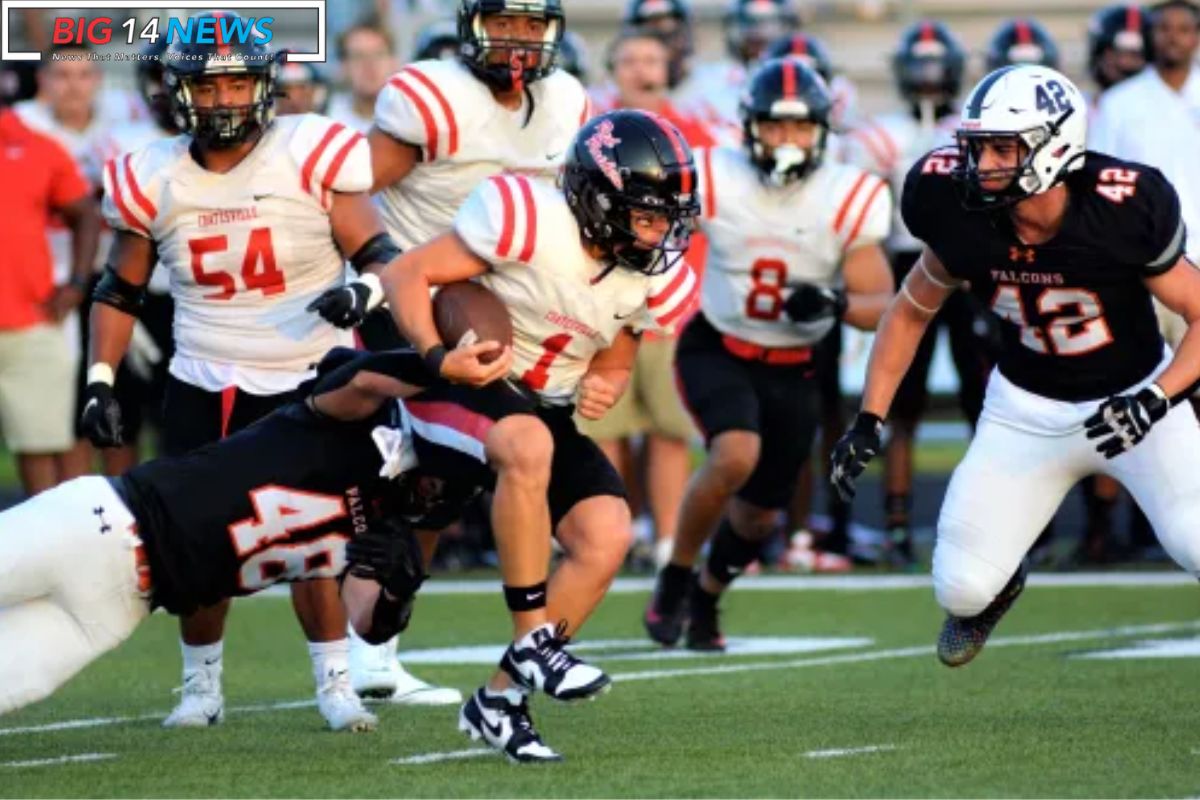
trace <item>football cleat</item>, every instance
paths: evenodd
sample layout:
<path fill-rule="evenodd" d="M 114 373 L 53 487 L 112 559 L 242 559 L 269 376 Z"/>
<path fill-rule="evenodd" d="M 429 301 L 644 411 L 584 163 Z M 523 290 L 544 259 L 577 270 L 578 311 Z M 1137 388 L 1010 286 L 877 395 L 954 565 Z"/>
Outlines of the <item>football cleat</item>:
<path fill-rule="evenodd" d="M 540 690 L 556 700 L 569 701 L 592 698 L 611 687 L 611 679 L 601 670 L 582 661 L 564 648 L 570 639 L 562 634 L 566 623 L 561 621 L 556 629 L 550 622 L 534 629 L 508 647 L 499 665 L 518 685 L 530 691 Z"/>
<path fill-rule="evenodd" d="M 543 763 L 561 761 L 563 757 L 545 744 L 533 726 L 529 712 L 527 695 L 513 688 L 497 694 L 481 686 L 460 709 L 458 728 L 473 740 L 479 740 L 504 753 L 512 763 Z"/>
<path fill-rule="evenodd" d="M 330 670 L 316 692 L 318 709 L 332 731 L 366 732 L 375 730 L 378 723 L 376 716 L 363 707 L 361 700 L 352 687 L 348 669 Z"/>
<path fill-rule="evenodd" d="M 643 625 L 650 638 L 658 644 L 668 647 L 676 645 L 682 636 L 687 607 L 687 602 L 691 576 L 679 586 L 674 586 L 667 568 L 659 571 L 656 581 L 655 590 L 644 612 Z"/>
<path fill-rule="evenodd" d="M 364 641 L 356 635 L 350 635 L 350 671 L 352 687 L 359 696 L 382 699 L 391 697 L 397 691 L 396 656 L 395 638 L 381 645 L 372 645 Z"/>
<path fill-rule="evenodd" d="M 185 671 L 183 686 L 178 690 L 182 695 L 181 700 L 162 724 L 166 728 L 187 727 L 206 727 L 220 724 L 224 718 L 224 705 L 219 671 L 200 668 Z"/>
<path fill-rule="evenodd" d="M 395 678 L 394 682 L 395 688 L 389 699 L 392 704 L 422 706 L 436 706 L 457 705 L 463 702 L 463 697 L 460 691 L 454 688 L 433 685 L 414 676 L 392 657 Z"/>
<path fill-rule="evenodd" d="M 693 586 L 688 617 L 685 644 L 688 649 L 705 652 L 725 652 L 726 642 L 719 625 L 719 611 L 717 607 L 717 599 L 707 595 L 697 586 Z"/>
<path fill-rule="evenodd" d="M 1027 571 L 1023 563 L 1014 575 L 983 612 L 973 617 L 965 618 L 948 615 L 938 638 L 937 653 L 939 660 L 948 667 L 957 667 L 967 664 L 979 654 L 995 626 L 1022 592 L 1026 581 Z"/>

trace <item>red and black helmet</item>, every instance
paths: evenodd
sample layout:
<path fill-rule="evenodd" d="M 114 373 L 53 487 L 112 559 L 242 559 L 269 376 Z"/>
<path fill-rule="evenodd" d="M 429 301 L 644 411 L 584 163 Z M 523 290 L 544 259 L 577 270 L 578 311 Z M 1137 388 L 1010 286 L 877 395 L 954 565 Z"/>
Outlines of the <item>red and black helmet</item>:
<path fill-rule="evenodd" d="M 653 113 L 623 108 L 591 118 L 577 134 L 567 152 L 562 179 L 564 193 L 585 241 L 598 247 L 610 265 L 654 275 L 672 267 L 687 249 L 693 221 L 700 209 L 697 191 L 697 177 L 691 150 L 679 131 L 669 122 Z M 631 213 L 637 209 L 665 214 L 672 226 L 661 244 L 654 249 L 635 246 L 637 238 L 631 226 Z"/>
<path fill-rule="evenodd" d="M 833 77 L 833 64 L 827 47 L 819 38 L 804 32 L 797 32 L 777 39 L 768 46 L 762 55 L 763 61 L 790 56 L 804 63 L 819 74 L 827 84 Z"/>
<path fill-rule="evenodd" d="M 1057 69 L 1059 64 L 1059 48 L 1047 30 L 1036 20 L 1029 18 L 1018 18 L 1005 21 L 993 35 L 988 45 L 986 61 L 989 73 L 1004 66 L 1019 64 L 1032 64 Z"/>
<path fill-rule="evenodd" d="M 958 40 L 942 22 L 935 20 L 924 20 L 913 24 L 902 33 L 897 50 L 893 56 L 893 70 L 899 93 L 917 114 L 922 102 L 933 102 L 936 116 L 940 117 L 950 112 L 954 100 L 961 91 L 966 61 L 966 52 Z"/>
<path fill-rule="evenodd" d="M 561 0 L 460 0 L 457 15 L 457 25 L 461 59 L 478 78 L 496 90 L 505 91 L 523 86 L 546 76 L 555 68 L 561 39 L 564 31 L 565 20 Z M 503 14 L 534 17 L 547 21 L 546 29 L 541 41 L 515 39 L 491 40 L 488 36 L 482 20 L 486 16 Z M 494 61 L 491 56 L 496 53 L 504 53 L 506 57 L 503 62 Z M 527 61 L 529 54 L 537 57 L 531 66 Z"/>
<path fill-rule="evenodd" d="M 1088 67 L 1093 78 L 1102 89 L 1106 89 L 1138 72 L 1153 59 L 1150 14 L 1137 4 L 1117 4 L 1098 10 L 1091 19 L 1088 28 Z M 1134 54 L 1126 66 L 1118 64 L 1105 65 L 1105 55 L 1113 51 Z"/>
<path fill-rule="evenodd" d="M 752 161 L 765 178 L 779 186 L 804 178 L 821 165 L 824 158 L 833 103 L 827 84 L 815 70 L 797 58 L 788 56 L 763 62 L 750 77 L 743 92 L 739 108 L 744 134 L 744 140 Z M 764 120 L 790 120 L 813 122 L 817 127 L 813 145 L 808 148 L 791 148 L 794 152 L 782 158 L 778 148 L 767 148 L 760 139 L 758 125 Z"/>
<path fill-rule="evenodd" d="M 780 37 L 798 30 L 800 26 L 800 18 L 790 0 L 731 0 L 724 18 L 724 26 L 727 49 L 731 57 L 743 64 L 748 64 L 759 59 L 767 45 Z"/>

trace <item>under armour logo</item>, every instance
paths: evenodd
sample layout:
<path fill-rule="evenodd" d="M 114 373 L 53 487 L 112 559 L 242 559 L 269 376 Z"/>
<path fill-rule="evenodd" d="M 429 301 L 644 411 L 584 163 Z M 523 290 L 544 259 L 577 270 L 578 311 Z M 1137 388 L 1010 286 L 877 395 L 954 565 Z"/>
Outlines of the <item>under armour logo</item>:
<path fill-rule="evenodd" d="M 1032 248 L 1023 248 L 1016 246 L 1010 246 L 1009 253 L 1009 257 L 1010 261 L 1017 262 L 1023 260 L 1028 264 L 1033 264 L 1035 260 L 1035 250 Z"/>
<path fill-rule="evenodd" d="M 96 515 L 100 524 L 100 532 L 102 535 L 113 529 L 110 524 L 108 524 L 104 518 L 104 507 L 97 507 L 93 509 L 93 514 Z"/>

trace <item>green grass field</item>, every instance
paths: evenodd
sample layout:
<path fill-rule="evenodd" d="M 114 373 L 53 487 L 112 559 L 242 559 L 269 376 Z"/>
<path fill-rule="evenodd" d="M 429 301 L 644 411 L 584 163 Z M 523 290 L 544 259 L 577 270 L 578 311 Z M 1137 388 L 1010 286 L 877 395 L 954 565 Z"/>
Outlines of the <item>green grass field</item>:
<path fill-rule="evenodd" d="M 1200 596 L 1194 585 L 1061 588 L 1031 586 L 976 663 L 954 672 L 937 665 L 931 649 L 941 618 L 928 588 L 842 591 L 743 591 L 728 598 L 725 628 L 730 636 L 828 638 L 862 638 L 821 651 L 694 657 L 679 652 L 668 658 L 642 644 L 638 619 L 645 592 L 613 593 L 586 630 L 587 640 L 622 640 L 592 654 L 617 679 L 613 691 L 593 703 L 565 708 L 540 697 L 533 706 L 540 731 L 568 759 L 563 765 L 512 767 L 500 757 L 463 752 L 477 747 L 456 731 L 456 710 L 381 707 L 381 730 L 367 736 L 328 733 L 313 706 L 270 707 L 312 698 L 308 660 L 287 600 L 275 596 L 236 604 L 226 648 L 226 697 L 230 712 L 224 726 L 200 731 L 165 731 L 159 726 L 179 677 L 175 621 L 157 614 L 127 643 L 42 704 L 0 719 L 0 796 L 466 797 L 851 796 L 1196 796 L 1200 791 L 1200 691 L 1196 657 L 1093 660 L 1074 656 L 1155 640 L 1186 640 L 1198 651 Z M 422 599 L 404 646 L 414 650 L 503 642 L 508 630 L 500 596 L 488 594 L 431 594 Z M 413 672 L 469 691 L 487 675 L 486 663 L 413 665 Z M 61 763 L 54 759 L 87 755 L 96 760 Z M 395 763 L 424 755 L 430 763 Z"/>

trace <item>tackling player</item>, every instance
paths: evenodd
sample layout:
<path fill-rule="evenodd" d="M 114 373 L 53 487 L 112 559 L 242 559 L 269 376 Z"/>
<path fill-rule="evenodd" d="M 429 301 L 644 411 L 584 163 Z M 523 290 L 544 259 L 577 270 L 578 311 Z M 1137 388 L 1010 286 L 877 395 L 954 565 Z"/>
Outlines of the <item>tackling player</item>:
<path fill-rule="evenodd" d="M 372 175 L 365 137 L 316 114 L 274 118 L 275 60 L 259 43 L 187 44 L 176 42 L 164 61 L 173 114 L 184 135 L 160 140 L 108 162 L 104 175 L 106 218 L 117 234 L 91 313 L 92 340 L 82 428 L 99 447 L 122 444 L 120 408 L 113 399 L 114 368 L 125 353 L 154 264 L 169 272 L 175 301 L 175 345 L 164 404 L 163 451 L 179 455 L 232 433 L 290 401 L 319 358 L 334 345 L 351 343 L 350 335 L 306 312 L 306 306 L 327 289 L 342 283 L 344 257 L 361 270 L 387 261 L 396 250 L 382 231 L 367 193 Z M 169 726 L 205 726 L 222 720 L 222 637 L 228 601 L 183 616 L 184 691 L 179 705 L 165 723 Z M 330 578 L 292 584 L 293 599 L 316 663 L 340 663 L 337 692 L 320 691 L 341 701 L 322 705 L 335 729 L 366 714 L 344 675 L 346 622 Z"/>
<path fill-rule="evenodd" d="M 926 248 L 881 322 L 871 355 L 861 411 L 834 451 L 831 480 L 840 494 L 853 495 L 855 480 L 879 449 L 883 421 L 921 335 L 943 301 L 964 282 L 1001 320 L 1003 346 L 974 439 L 951 479 L 939 517 L 933 568 L 934 593 L 947 615 L 937 646 L 938 658 L 949 667 L 965 664 L 978 654 L 995 625 L 1023 590 L 1026 572 L 1021 561 L 1072 485 L 1093 472 L 1112 475 L 1128 488 L 1149 517 L 1166 551 L 1191 574 L 1200 573 L 1200 541 L 1195 522 L 1200 511 L 1200 431 L 1189 407 L 1172 407 L 1200 377 L 1200 274 L 1183 255 L 1186 238 L 1177 193 L 1156 169 L 1086 150 L 1087 105 L 1079 90 L 1063 75 L 1047 67 L 1021 65 L 993 71 L 974 88 L 964 107 L 955 149 L 934 150 L 908 173 L 902 203 L 905 222 Z M 1165 345 L 1153 315 L 1152 296 L 1185 318 L 1189 327 L 1175 355 Z"/>
<path fill-rule="evenodd" d="M 508 306 L 514 328 L 510 381 L 520 382 L 538 397 L 525 414 L 494 410 L 475 393 L 451 392 L 442 404 L 432 402 L 416 429 L 436 431 L 461 449 L 463 468 L 495 470 L 493 519 L 507 601 L 514 618 L 514 640 L 495 675 L 468 700 L 459 716 L 461 729 L 520 760 L 554 760 L 560 757 L 542 742 L 531 722 L 525 696 L 538 688 L 561 700 L 590 696 L 606 687 L 609 679 L 597 670 L 571 675 L 577 664 L 563 646 L 598 605 L 621 565 L 633 535 L 622 481 L 596 444 L 576 430 L 572 411 L 592 420 L 603 416 L 624 391 L 637 348 L 636 330 L 669 330 L 692 309 L 699 282 L 681 257 L 688 244 L 691 218 L 699 211 L 694 163 L 688 145 L 667 121 L 645 112 L 622 109 L 592 118 L 567 147 L 561 189 L 523 176 L 493 176 L 473 192 L 455 218 L 454 228 L 389 265 L 382 278 L 397 325 L 436 370 L 450 381 L 481 384 L 505 374 L 441 346 L 431 316 L 430 288 L 472 278 L 492 290 Z M 562 545 L 565 557 L 547 583 L 551 531 Z M 436 390 L 422 400 L 439 399 Z"/>
<path fill-rule="evenodd" d="M 880 244 L 888 229 L 892 205 L 885 181 L 860 169 L 825 159 L 832 100 L 824 80 L 802 61 L 789 57 L 765 62 L 752 75 L 741 107 L 746 147 L 705 150 L 701 157 L 702 228 L 710 243 L 704 273 L 702 308 L 680 336 L 675 363 L 685 402 L 705 436 L 709 457 L 687 487 L 670 563 L 660 572 L 655 592 L 644 614 L 645 629 L 656 642 L 674 646 L 686 627 L 688 648 L 723 651 L 725 642 L 717 624 L 718 597 L 758 555 L 763 541 L 774 531 L 812 446 L 818 420 L 812 348 L 843 320 L 858 328 L 872 330 L 891 297 L 892 282 Z M 698 575 L 693 575 L 693 564 L 715 528 L 707 561 Z"/>

